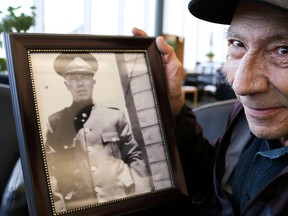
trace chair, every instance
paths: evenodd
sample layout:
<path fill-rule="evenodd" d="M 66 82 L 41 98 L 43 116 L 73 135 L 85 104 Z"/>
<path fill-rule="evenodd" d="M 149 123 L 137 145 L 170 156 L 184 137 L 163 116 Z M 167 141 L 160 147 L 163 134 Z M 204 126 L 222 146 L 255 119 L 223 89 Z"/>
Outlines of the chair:
<path fill-rule="evenodd" d="M 213 102 L 199 107 L 193 110 L 196 116 L 197 120 L 203 129 L 203 134 L 205 138 L 212 142 L 221 136 L 224 132 L 226 127 L 226 123 L 228 119 L 229 112 L 230 112 L 234 104 L 236 103 L 237 99 L 228 99 L 230 100 L 219 101 Z"/>
<path fill-rule="evenodd" d="M 198 88 L 195 86 L 189 86 L 183 85 L 182 88 L 182 95 L 185 101 L 186 95 L 186 94 L 191 93 L 193 94 L 193 108 L 196 108 L 198 104 Z"/>
<path fill-rule="evenodd" d="M 5 84 L 0 84 L 0 99 L 1 103 L 0 110 L 0 149 L 1 147 L 0 156 L 0 174 L 1 178 L 0 185 L 0 203 L 1 203 L 3 195 L 4 190 L 7 183 L 14 167 L 16 163 L 19 158 L 19 154 L 17 138 L 13 112 L 12 105 L 10 90 L 9 85 Z"/>

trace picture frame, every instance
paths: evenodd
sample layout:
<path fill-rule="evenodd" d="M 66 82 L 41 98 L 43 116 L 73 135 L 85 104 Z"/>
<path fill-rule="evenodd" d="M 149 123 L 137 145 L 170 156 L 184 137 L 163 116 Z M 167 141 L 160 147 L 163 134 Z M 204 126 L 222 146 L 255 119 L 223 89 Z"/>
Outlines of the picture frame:
<path fill-rule="evenodd" d="M 137 212 L 187 197 L 187 190 L 176 137 L 174 119 L 171 111 L 165 74 L 160 54 L 156 46 L 155 37 L 83 35 L 69 34 L 5 33 L 4 37 L 13 107 L 27 199 L 30 215 L 102 215 L 123 215 Z M 89 90 L 82 90 L 73 93 L 73 88 L 86 85 L 91 87 L 91 106 L 81 106 Z M 71 108 L 76 104 L 78 109 Z"/>

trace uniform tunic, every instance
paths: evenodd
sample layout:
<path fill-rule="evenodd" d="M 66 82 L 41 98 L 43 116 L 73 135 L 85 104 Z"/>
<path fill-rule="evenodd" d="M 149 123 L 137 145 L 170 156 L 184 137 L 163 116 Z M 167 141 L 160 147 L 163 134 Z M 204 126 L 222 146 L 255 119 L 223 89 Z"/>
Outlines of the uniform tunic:
<path fill-rule="evenodd" d="M 72 106 L 52 115 L 49 119 L 50 125 L 47 135 L 46 148 L 47 150 L 49 175 L 55 177 L 59 193 L 63 195 L 66 205 L 66 209 L 70 209 L 92 204 L 108 201 L 150 191 L 149 179 L 146 166 L 142 157 L 142 153 L 132 134 L 131 128 L 126 119 L 124 113 L 118 109 L 105 107 L 98 104 L 95 104 L 79 112 L 75 103 Z M 79 121 L 83 123 L 79 127 Z"/>

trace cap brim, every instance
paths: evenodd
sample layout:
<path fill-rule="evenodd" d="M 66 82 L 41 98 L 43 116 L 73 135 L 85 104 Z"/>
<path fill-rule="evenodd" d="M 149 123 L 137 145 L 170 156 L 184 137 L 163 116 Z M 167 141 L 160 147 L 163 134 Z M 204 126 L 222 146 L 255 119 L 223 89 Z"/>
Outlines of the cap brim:
<path fill-rule="evenodd" d="M 234 11 L 239 1 L 240 0 L 193 0 L 189 2 L 188 7 L 189 10 L 192 15 L 200 19 L 211 22 L 221 24 L 225 24 L 229 25 L 231 22 Z"/>
<path fill-rule="evenodd" d="M 231 23 L 233 15 L 238 3 L 239 3 L 239 0 L 191 0 L 188 5 L 188 8 L 191 14 L 196 17 L 203 20 L 215 23 L 223 24 L 227 24 L 228 25 Z M 263 4 L 286 11 L 288 10 L 288 4 L 286 0 L 285 1 L 279 0 L 249 0 L 252 2 L 257 2 Z"/>
<path fill-rule="evenodd" d="M 71 75 L 76 75 L 74 74 L 79 75 L 89 75 L 94 76 L 95 72 L 93 71 L 86 71 L 74 70 L 76 71 L 72 70 L 74 71 L 69 71 L 62 74 L 62 76 Z"/>

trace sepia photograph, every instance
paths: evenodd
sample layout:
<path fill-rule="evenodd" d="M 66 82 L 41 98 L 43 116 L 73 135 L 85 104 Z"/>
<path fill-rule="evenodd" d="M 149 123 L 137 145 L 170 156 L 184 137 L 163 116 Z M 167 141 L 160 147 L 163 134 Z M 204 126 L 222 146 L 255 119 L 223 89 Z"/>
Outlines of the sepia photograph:
<path fill-rule="evenodd" d="M 65 53 L 31 53 L 31 65 L 35 86 L 35 91 L 39 112 L 49 176 L 55 211 L 60 212 L 132 196 L 166 188 L 172 186 L 169 174 L 169 170 L 161 137 L 161 130 L 158 122 L 150 79 L 144 53 Z M 151 167 L 149 162 L 153 163 L 156 161 L 164 161 L 166 166 L 160 163 L 154 167 L 162 172 L 154 175 L 151 172 Z M 157 145 L 157 154 L 150 151 L 153 145 Z M 143 104 L 135 103 L 141 98 Z M 149 114 L 150 118 L 146 119 L 142 116 Z M 155 130 L 159 133 L 146 134 Z M 131 124 L 130 117 L 135 124 Z M 143 132 L 147 137 L 143 138 Z M 137 84 L 134 79 L 138 80 Z"/>

